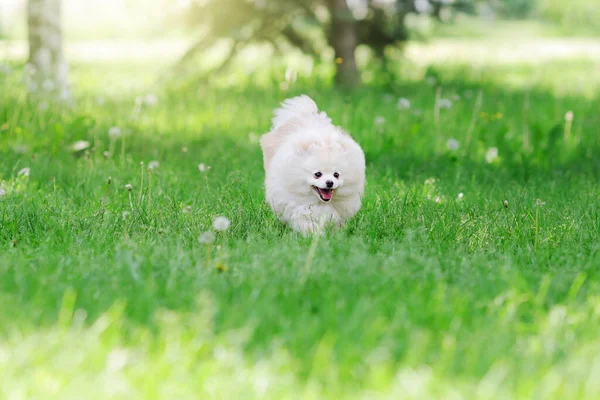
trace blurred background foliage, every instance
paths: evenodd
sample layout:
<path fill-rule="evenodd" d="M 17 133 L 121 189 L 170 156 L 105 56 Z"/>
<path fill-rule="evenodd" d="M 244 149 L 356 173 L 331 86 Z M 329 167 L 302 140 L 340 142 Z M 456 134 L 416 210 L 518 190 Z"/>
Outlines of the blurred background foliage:
<path fill-rule="evenodd" d="M 308 59 L 313 71 L 315 66 L 327 71 L 342 85 L 353 85 L 365 79 L 365 73 L 375 76 L 384 84 L 398 80 L 398 66 L 402 61 L 402 52 L 406 41 L 423 41 L 443 37 L 476 37 L 496 35 L 497 39 L 518 38 L 519 34 L 546 36 L 598 36 L 600 32 L 600 1 L 578 0 L 567 1 L 557 0 L 176 0 L 62 0 L 63 34 L 70 43 L 85 40 L 140 40 L 169 39 L 185 41 L 180 47 L 175 68 L 169 70 L 181 83 L 183 75 L 195 80 L 214 76 L 215 71 L 230 71 L 229 66 L 236 63 L 244 65 L 260 59 L 294 55 Z M 26 0 L 4 0 L 0 6 L 0 39 L 26 40 Z"/>

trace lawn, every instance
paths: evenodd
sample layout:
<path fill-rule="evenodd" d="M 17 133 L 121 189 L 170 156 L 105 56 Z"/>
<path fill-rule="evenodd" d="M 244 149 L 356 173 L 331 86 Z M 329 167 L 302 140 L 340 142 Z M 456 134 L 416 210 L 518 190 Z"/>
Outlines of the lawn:
<path fill-rule="evenodd" d="M 539 65 L 491 65 L 477 70 L 440 65 L 390 88 L 372 84 L 348 94 L 313 76 L 283 85 L 276 76 L 264 84 L 156 86 L 144 66 L 73 64 L 76 104 L 70 108 L 29 102 L 22 86 L 20 65 L 0 78 L 0 399 L 188 399 L 203 398 L 228 399 L 507 399 L 597 399 L 600 395 L 600 190 L 598 61 L 567 60 Z M 315 239 L 300 237 L 278 222 L 264 202 L 262 160 L 257 138 L 269 129 L 272 109 L 284 98 L 306 92 L 338 123 L 349 130 L 366 151 L 368 183 L 362 210 L 345 228 Z M 226 216 L 231 228 L 217 233 L 213 244 L 199 243 L 200 234 L 210 231 L 215 216 Z M 76 151 L 72 145 L 87 140 L 89 147 Z"/>

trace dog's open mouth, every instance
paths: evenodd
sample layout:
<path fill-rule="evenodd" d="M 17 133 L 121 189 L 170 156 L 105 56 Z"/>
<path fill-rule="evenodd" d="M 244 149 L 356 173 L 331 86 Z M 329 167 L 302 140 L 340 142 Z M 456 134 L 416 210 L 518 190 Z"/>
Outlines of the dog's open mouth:
<path fill-rule="evenodd" d="M 332 198 L 333 197 L 334 189 L 325 189 L 314 186 L 313 187 L 313 188 L 318 194 L 321 200 L 325 202 L 329 202 Z"/>

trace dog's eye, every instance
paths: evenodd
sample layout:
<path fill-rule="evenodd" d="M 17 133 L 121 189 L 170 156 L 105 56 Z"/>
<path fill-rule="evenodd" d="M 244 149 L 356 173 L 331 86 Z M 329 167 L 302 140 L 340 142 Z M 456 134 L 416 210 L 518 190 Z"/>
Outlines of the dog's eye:
<path fill-rule="evenodd" d="M 333 175 L 336 179 L 339 178 L 339 173 L 335 172 Z"/>
<path fill-rule="evenodd" d="M 314 175 L 314 177 L 318 179 L 319 178 L 323 175 L 322 174 L 321 172 L 316 172 Z"/>

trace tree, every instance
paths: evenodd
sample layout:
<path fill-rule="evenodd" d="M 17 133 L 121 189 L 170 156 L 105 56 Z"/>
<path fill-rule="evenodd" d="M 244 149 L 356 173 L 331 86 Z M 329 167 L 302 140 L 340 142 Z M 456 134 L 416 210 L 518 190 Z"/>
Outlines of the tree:
<path fill-rule="evenodd" d="M 68 82 L 68 66 L 65 60 L 63 50 L 63 42 L 61 24 L 61 15 L 60 0 L 29 0 L 28 9 L 29 61 L 30 67 L 31 88 L 59 99 L 66 100 L 70 98 L 70 94 Z"/>
<path fill-rule="evenodd" d="M 386 48 L 407 40 L 409 36 L 405 24 L 406 16 L 410 13 L 434 13 L 439 17 L 443 9 L 463 7 L 477 0 L 354 0 L 349 4 L 348 0 L 203 0 L 194 2 L 185 13 L 186 26 L 202 31 L 200 37 L 181 60 L 180 66 L 224 38 L 230 42 L 230 49 L 219 68 L 225 67 L 235 56 L 237 52 L 250 43 L 268 43 L 277 50 L 283 51 L 284 44 L 290 45 L 315 58 L 319 57 L 327 47 L 334 50 L 336 65 L 336 83 L 346 86 L 353 86 L 360 81 L 355 54 L 358 45 L 365 45 L 373 50 L 373 55 L 386 68 Z"/>
<path fill-rule="evenodd" d="M 357 67 L 355 54 L 358 43 L 358 39 L 355 19 L 345 0 L 328 0 L 327 3 L 331 19 L 331 26 L 328 40 L 335 53 L 335 61 L 337 66 L 336 81 L 339 85 L 350 87 L 355 86 L 360 80 L 359 73 Z"/>
<path fill-rule="evenodd" d="M 363 29 L 359 29 L 359 23 L 345 0 L 210 0 L 194 3 L 186 13 L 188 27 L 200 28 L 205 32 L 183 57 L 180 65 L 184 64 L 197 54 L 209 48 L 222 38 L 231 41 L 230 51 L 219 68 L 226 66 L 240 49 L 249 44 L 259 42 L 268 43 L 281 53 L 285 44 L 290 45 L 315 58 L 319 57 L 327 47 L 334 49 L 336 64 L 336 83 L 346 86 L 353 86 L 359 82 L 360 78 L 355 56 L 356 47 L 361 43 L 360 32 L 365 31 L 365 22 L 361 21 Z"/>

